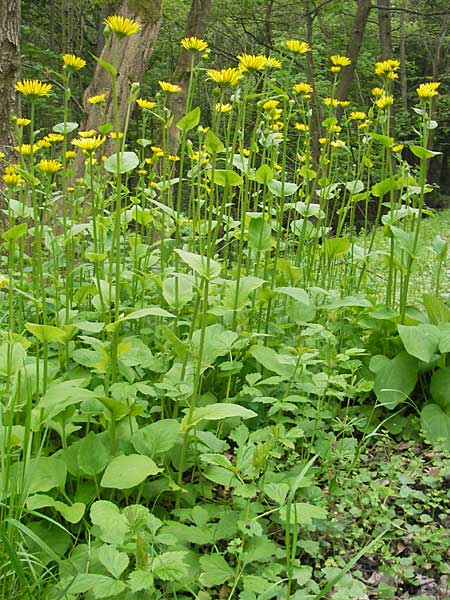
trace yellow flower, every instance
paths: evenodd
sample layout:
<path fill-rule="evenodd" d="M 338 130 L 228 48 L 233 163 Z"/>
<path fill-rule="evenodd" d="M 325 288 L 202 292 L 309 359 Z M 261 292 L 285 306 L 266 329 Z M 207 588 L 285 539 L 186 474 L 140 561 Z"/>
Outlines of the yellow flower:
<path fill-rule="evenodd" d="M 169 154 L 168 157 L 169 161 L 176 162 L 180 160 L 180 159 L 177 155 Z"/>
<path fill-rule="evenodd" d="M 324 103 L 326 106 L 337 107 L 339 106 L 339 100 L 335 98 L 329 97 L 325 97 L 324 99 Z"/>
<path fill-rule="evenodd" d="M 278 171 L 282 170 L 282 166 L 278 163 L 273 163 L 273 165 L 272 165 L 275 170 Z"/>
<path fill-rule="evenodd" d="M 138 98 L 136 102 L 141 109 L 150 110 L 151 110 L 156 107 L 156 102 L 141 98 Z"/>
<path fill-rule="evenodd" d="M 64 136 L 62 134 L 56 133 L 50 133 L 45 136 L 44 140 L 49 141 L 47 142 L 53 143 L 60 142 L 64 140 Z"/>
<path fill-rule="evenodd" d="M 5 173 L 2 177 L 2 178 L 4 182 L 7 186 L 14 187 L 21 184 L 23 181 L 22 177 L 18 174 L 14 172 L 10 171 L 9 172 L 5 172 Z"/>
<path fill-rule="evenodd" d="M 76 156 L 76 152 L 71 150 L 65 152 L 65 158 L 71 160 L 69 159 L 74 159 Z"/>
<path fill-rule="evenodd" d="M 278 69 L 282 67 L 282 63 L 278 59 L 268 56 L 266 62 L 265 69 Z"/>
<path fill-rule="evenodd" d="M 106 138 L 103 136 L 96 136 L 98 137 L 80 138 L 74 139 L 71 143 L 75 146 L 89 153 L 91 153 L 98 148 L 105 142 Z"/>
<path fill-rule="evenodd" d="M 393 102 L 393 96 L 391 95 L 386 95 L 379 97 L 375 102 L 378 108 L 383 109 L 392 104 Z"/>
<path fill-rule="evenodd" d="M 6 154 L 2 152 L 0 152 L 0 160 L 6 157 Z"/>
<path fill-rule="evenodd" d="M 311 51 L 311 49 L 310 45 L 306 42 L 293 39 L 291 39 L 286 41 L 286 45 L 289 50 L 294 53 L 301 54 L 303 54 Z"/>
<path fill-rule="evenodd" d="M 233 87 L 237 85 L 239 80 L 242 75 L 238 68 L 227 68 L 222 70 L 208 69 L 207 72 L 207 78 L 213 81 L 221 87 L 225 87 L 229 86 Z"/>
<path fill-rule="evenodd" d="M 93 96 L 92 96 L 86 101 L 92 104 L 100 104 L 105 102 L 106 100 L 106 94 L 104 93 Z"/>
<path fill-rule="evenodd" d="M 269 99 L 271 100 L 267 100 L 263 105 L 263 109 L 267 111 L 275 108 L 279 105 L 280 102 L 279 101 L 274 99 Z"/>
<path fill-rule="evenodd" d="M 397 144 L 393 146 L 392 146 L 391 150 L 395 153 L 399 153 L 403 150 L 404 146 L 404 144 Z"/>
<path fill-rule="evenodd" d="M 15 84 L 15 90 L 30 98 L 34 98 L 48 96 L 52 88 L 52 84 L 46 84 L 38 80 L 33 80 L 25 79 L 20 81 Z"/>
<path fill-rule="evenodd" d="M 344 108 L 349 106 L 350 105 L 350 101 L 344 101 L 338 100 L 338 105 Z"/>
<path fill-rule="evenodd" d="M 243 156 L 248 157 L 249 157 L 251 153 L 249 149 L 245 148 L 242 148 L 240 152 Z"/>
<path fill-rule="evenodd" d="M 135 21 L 131 19 L 122 16 L 114 15 L 107 17 L 104 21 L 104 23 L 109 30 L 117 35 L 119 38 L 132 36 L 136 33 L 141 29 L 141 25 Z"/>
<path fill-rule="evenodd" d="M 387 59 L 389 60 L 380 61 L 376 63 L 375 68 L 375 74 L 382 77 L 386 77 L 389 79 L 394 79 L 398 77 L 396 71 L 398 71 L 400 67 L 400 61 L 393 59 Z"/>
<path fill-rule="evenodd" d="M 274 123 L 269 127 L 274 131 L 279 131 L 283 129 L 284 128 L 284 124 L 282 121 L 278 121 Z"/>
<path fill-rule="evenodd" d="M 214 111 L 221 113 L 227 113 L 231 111 L 232 111 L 232 105 L 229 103 L 216 103 L 213 108 Z"/>
<path fill-rule="evenodd" d="M 160 157 L 164 156 L 164 150 L 158 146 L 151 146 L 151 149 L 154 154 L 158 157 Z"/>
<path fill-rule="evenodd" d="M 326 144 L 327 139 L 323 137 L 322 137 L 320 138 L 319 139 L 319 143 L 322 145 Z"/>
<path fill-rule="evenodd" d="M 345 67 L 350 65 L 351 64 L 351 60 L 347 57 L 342 55 L 332 55 L 330 58 L 331 62 L 334 66 Z"/>
<path fill-rule="evenodd" d="M 363 130 L 361 129 L 367 128 L 370 124 L 371 121 L 369 120 L 365 120 L 358 124 L 358 129 Z"/>
<path fill-rule="evenodd" d="M 33 147 L 30 146 L 30 144 L 21 144 L 20 146 L 16 146 L 15 149 L 19 154 L 27 156 L 38 151 L 39 150 L 39 146 L 37 144 L 33 144 Z"/>
<path fill-rule="evenodd" d="M 294 92 L 298 94 L 308 95 L 312 93 L 313 91 L 313 86 L 308 83 L 304 82 L 296 83 L 293 87 Z"/>
<path fill-rule="evenodd" d="M 350 120 L 364 120 L 366 117 L 366 113 L 361 111 L 352 111 L 349 116 Z"/>
<path fill-rule="evenodd" d="M 51 147 L 51 143 L 48 139 L 44 138 L 40 140 L 39 139 L 36 143 L 36 146 L 39 148 L 49 148 Z"/>
<path fill-rule="evenodd" d="M 268 58 L 263 55 L 255 55 L 244 53 L 237 55 L 239 62 L 238 69 L 243 73 L 257 72 L 264 70 L 267 65 Z"/>
<path fill-rule="evenodd" d="M 82 138 L 90 138 L 95 136 L 96 132 L 95 128 L 90 130 L 85 131 L 81 131 L 77 134 Z"/>
<path fill-rule="evenodd" d="M 374 97 L 379 97 L 383 95 L 384 94 L 384 90 L 382 88 L 378 87 L 373 87 L 375 88 L 372 88 L 371 92 Z"/>
<path fill-rule="evenodd" d="M 184 37 L 180 43 L 183 48 L 192 52 L 205 52 L 208 48 L 208 44 L 203 40 L 196 37 Z"/>
<path fill-rule="evenodd" d="M 86 66 L 86 61 L 83 59 L 73 54 L 65 54 L 64 53 L 63 58 L 64 65 L 70 69 L 75 70 L 79 70 Z"/>
<path fill-rule="evenodd" d="M 50 160 L 42 159 L 39 163 L 39 168 L 44 172 L 51 174 L 53 174 L 57 172 L 62 168 L 62 164 L 59 161 L 55 160 Z"/>
<path fill-rule="evenodd" d="M 16 120 L 16 124 L 19 126 L 28 126 L 31 122 L 31 120 L 26 118 L 17 118 Z"/>
<path fill-rule="evenodd" d="M 333 124 L 328 127 L 327 131 L 331 133 L 339 133 L 342 131 L 342 127 L 336 124 Z"/>
<path fill-rule="evenodd" d="M 123 138 L 124 134 L 121 132 L 110 132 L 109 135 L 110 138 L 113 139 L 119 139 Z"/>
<path fill-rule="evenodd" d="M 345 143 L 341 140 L 335 140 L 331 141 L 331 146 L 334 148 L 341 148 L 345 147 Z"/>
<path fill-rule="evenodd" d="M 148 172 L 144 169 L 140 169 L 136 172 L 141 176 L 143 176 L 147 175 Z"/>
<path fill-rule="evenodd" d="M 424 83 L 420 84 L 418 88 L 416 88 L 417 95 L 422 99 L 429 99 L 437 95 L 438 95 L 437 89 L 439 88 L 441 82 L 430 82 L 428 83 Z"/>
<path fill-rule="evenodd" d="M 296 129 L 300 131 L 307 132 L 309 129 L 308 125 L 307 125 L 303 123 L 296 122 L 294 126 L 295 128 Z"/>
<path fill-rule="evenodd" d="M 342 67 L 338 66 L 331 66 L 330 69 L 331 72 L 334 73 L 339 73 L 342 69 Z"/>
<path fill-rule="evenodd" d="M 182 91 L 182 88 L 178 85 L 173 84 L 165 81 L 158 81 L 159 84 L 161 89 L 167 93 L 177 93 Z"/>
<path fill-rule="evenodd" d="M 8 277 L 1 275 L 0 278 L 0 289 L 4 288 L 5 287 L 9 284 L 9 280 Z"/>

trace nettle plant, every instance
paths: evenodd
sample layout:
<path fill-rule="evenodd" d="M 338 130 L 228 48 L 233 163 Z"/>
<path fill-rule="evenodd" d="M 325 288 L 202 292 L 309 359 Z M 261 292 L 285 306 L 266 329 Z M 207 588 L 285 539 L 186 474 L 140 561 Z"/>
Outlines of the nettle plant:
<path fill-rule="evenodd" d="M 192 37 L 182 42 L 193 53 L 186 114 L 176 123 L 181 141 L 177 155 L 169 153 L 169 130 L 173 120 L 166 100 L 180 88 L 162 80 L 155 101 L 143 98 L 137 85 L 131 87 L 125 124 L 120 125 L 117 92 L 117 44 L 140 29 L 138 23 L 118 16 L 106 19 L 111 62 L 99 61 L 110 76 L 113 120 L 85 133 L 69 118 L 70 77 L 86 63 L 73 55 L 64 55 L 64 120 L 43 137 L 35 122 L 35 100 L 48 96 L 52 86 L 31 79 L 17 83 L 29 116 L 16 120 L 19 163 L 5 166 L 8 229 L 2 233 L 5 275 L 2 279 L 3 341 L 0 351 L 1 398 L 1 535 L 4 545 L 0 582 L 3 593 L 54 598 L 212 598 L 320 598 L 339 582 L 379 536 L 337 573 L 333 570 L 320 588 L 306 559 L 328 518 L 318 464 L 333 455 L 356 462 L 362 443 L 349 435 L 354 425 L 366 436 L 374 429 L 369 416 L 354 417 L 353 404 L 367 400 L 374 388 L 378 403 L 392 410 L 409 397 L 417 382 L 431 372 L 431 399 L 420 413 L 425 433 L 433 442 L 448 432 L 449 409 L 446 395 L 449 309 L 438 299 L 446 241 L 434 243 L 438 262 L 434 296 L 425 298 L 426 313 L 410 308 L 407 297 L 420 245 L 420 227 L 425 205 L 427 160 L 436 153 L 428 149 L 431 103 L 439 83 L 419 86 L 420 142 L 409 147 L 419 161 L 418 172 L 402 159 L 400 147 L 390 135 L 390 110 L 398 60 L 376 63 L 380 84 L 366 114 L 333 97 L 340 71 L 349 64 L 347 57 L 331 56 L 332 84 L 317 155 L 313 149 L 311 97 L 316 91 L 298 75 L 308 44 L 290 39 L 280 52 L 290 53 L 289 78 L 300 79 L 288 90 L 277 83 L 278 58 L 241 54 L 237 68 L 203 70 L 207 43 Z M 214 106 L 207 117 L 193 103 L 199 83 L 213 86 Z M 136 148 L 129 147 L 130 115 L 136 102 L 140 111 Z M 380 260 L 387 270 L 385 294 L 365 293 L 376 286 Z M 381 330 L 397 338 L 374 357 L 367 338 L 378 348 Z M 74 183 L 74 147 L 84 155 L 84 172 Z M 388 252 L 379 252 L 375 242 L 380 222 L 388 239 Z M 89 100 L 103 107 L 107 92 Z M 330 421 L 336 424 L 337 435 L 323 430 Z M 101 154 L 109 141 L 115 148 L 108 157 Z M 355 234 L 361 213 L 365 231 Z"/>

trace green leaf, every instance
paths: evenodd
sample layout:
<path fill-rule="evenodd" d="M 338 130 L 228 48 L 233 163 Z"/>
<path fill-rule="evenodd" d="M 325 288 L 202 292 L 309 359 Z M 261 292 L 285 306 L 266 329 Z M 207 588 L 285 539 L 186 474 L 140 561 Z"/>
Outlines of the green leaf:
<path fill-rule="evenodd" d="M 224 149 L 224 145 L 222 142 L 210 128 L 206 134 L 205 141 L 205 147 L 208 153 L 212 155 L 219 153 Z"/>
<path fill-rule="evenodd" d="M 53 132 L 63 134 L 68 134 L 76 130 L 79 126 L 79 124 L 75 122 L 68 122 L 64 124 L 64 122 L 57 124 L 53 126 Z"/>
<path fill-rule="evenodd" d="M 438 325 L 443 324 L 450 322 L 450 310 L 439 297 L 435 296 L 431 294 L 424 294 L 423 299 L 423 303 L 427 312 L 428 316 L 430 320 L 434 325 Z"/>
<path fill-rule="evenodd" d="M 125 540 L 128 534 L 129 528 L 127 518 L 122 514 L 117 506 L 111 502 L 105 500 L 101 500 L 93 503 L 90 510 L 90 515 L 92 523 L 98 528 L 94 534 L 104 542 L 114 544 L 122 544 Z"/>
<path fill-rule="evenodd" d="M 243 179 L 241 175 L 232 170 L 228 169 L 209 169 L 206 174 L 208 179 L 213 183 L 222 187 L 226 187 L 239 186 L 243 184 Z"/>
<path fill-rule="evenodd" d="M 109 172 L 115 174 L 118 172 L 118 167 L 120 173 L 125 173 L 134 170 L 139 164 L 139 157 L 133 152 L 121 152 L 119 155 L 115 153 L 108 157 L 104 164 L 104 168 Z M 118 156 L 119 158 L 120 164 L 118 165 Z"/>
<path fill-rule="evenodd" d="M 94 476 L 104 470 L 111 458 L 111 456 L 105 446 L 100 440 L 99 436 L 92 431 L 87 436 L 83 437 L 79 443 L 78 458 L 79 466 L 82 472 L 90 476 Z"/>
<path fill-rule="evenodd" d="M 85 509 L 85 504 L 80 502 L 76 502 L 72 505 L 68 505 L 56 500 L 50 496 L 42 494 L 36 494 L 31 496 L 27 500 L 27 508 L 30 510 L 39 510 L 40 508 L 49 507 L 55 508 L 66 520 L 72 523 L 78 523 L 83 517 Z"/>
<path fill-rule="evenodd" d="M 327 512 L 325 508 L 302 502 L 297 502 L 290 505 L 281 506 L 279 514 L 282 521 L 286 522 L 288 518 L 288 510 L 290 510 L 289 519 L 291 524 L 295 522 L 304 526 L 311 526 L 313 522 L 313 519 L 317 519 L 322 520 L 327 518 Z"/>
<path fill-rule="evenodd" d="M 193 280 L 192 276 L 180 273 L 178 273 L 164 278 L 162 291 L 163 296 L 166 301 L 171 307 L 179 309 L 192 300 L 194 292 Z"/>
<path fill-rule="evenodd" d="M 273 172 L 272 168 L 268 165 L 266 164 L 262 164 L 256 171 L 255 176 L 255 180 L 259 183 L 266 185 L 267 185 L 269 181 L 273 178 Z"/>
<path fill-rule="evenodd" d="M 249 294 L 256 289 L 261 286 L 266 282 L 264 279 L 249 276 L 240 278 L 239 282 L 237 281 L 227 281 L 226 284 L 223 299 L 224 308 L 231 310 L 241 310 L 247 302 Z M 237 291 L 237 298 L 236 295 L 236 289 Z"/>
<path fill-rule="evenodd" d="M 113 77 L 117 75 L 117 70 L 113 65 L 106 61 L 94 55 L 92 55 L 95 60 L 99 63 L 102 68 L 106 70 L 111 77 Z"/>
<path fill-rule="evenodd" d="M 189 421 L 189 414 L 185 416 L 182 422 L 181 431 L 184 432 L 188 430 L 202 421 L 211 421 L 222 420 L 226 418 L 237 417 L 245 419 L 251 418 L 257 416 L 255 412 L 236 404 L 228 403 L 216 403 L 194 409 Z"/>
<path fill-rule="evenodd" d="M 10 228 L 2 233 L 2 238 L 6 241 L 13 242 L 27 234 L 28 229 L 27 224 L 24 222 Z"/>
<path fill-rule="evenodd" d="M 43 343 L 49 343 L 55 341 L 63 343 L 66 338 L 66 332 L 61 328 L 49 325 L 45 325 L 33 323 L 26 323 L 25 328 Z"/>
<path fill-rule="evenodd" d="M 436 404 L 450 416 L 450 367 L 442 367 L 433 373 L 430 386 L 430 390 L 433 401 Z"/>
<path fill-rule="evenodd" d="M 234 571 L 220 554 L 212 554 L 210 555 L 203 555 L 200 559 L 200 564 L 202 571 L 200 575 L 200 583 L 207 587 L 212 587 L 223 584 L 234 576 Z"/>
<path fill-rule="evenodd" d="M 442 154 L 442 152 L 435 152 L 428 149 L 424 147 L 415 145 L 409 145 L 410 149 L 414 155 L 420 159 L 424 160 L 428 160 L 428 159 L 438 155 Z"/>
<path fill-rule="evenodd" d="M 391 148 L 394 144 L 394 138 L 373 132 L 369 132 L 369 137 L 377 141 L 387 148 Z"/>
<path fill-rule="evenodd" d="M 264 485 L 263 492 L 272 500 L 281 506 L 283 505 L 290 490 L 289 486 L 285 483 L 268 483 Z"/>
<path fill-rule="evenodd" d="M 203 277 L 210 280 L 219 276 L 221 272 L 221 264 L 211 259 L 209 261 L 209 265 L 207 258 L 203 256 L 178 249 L 174 250 L 186 264 L 197 273 Z"/>
<path fill-rule="evenodd" d="M 154 579 L 152 573 L 144 570 L 136 570 L 130 574 L 128 581 L 131 591 L 134 593 L 144 590 L 151 590 L 154 585 Z"/>
<path fill-rule="evenodd" d="M 296 365 L 296 358 L 291 355 L 286 355 L 280 354 L 271 348 L 258 344 L 251 347 L 249 351 L 252 356 L 262 365 L 267 369 L 287 379 L 291 378 L 295 371 Z"/>
<path fill-rule="evenodd" d="M 380 403 L 390 409 L 394 408 L 400 403 L 405 402 L 415 387 L 417 380 L 418 369 L 417 360 L 406 352 L 402 352 L 393 359 L 385 362 L 376 373 L 374 385 L 374 390 L 378 400 Z"/>
<path fill-rule="evenodd" d="M 347 253 L 351 246 L 350 240 L 347 238 L 342 238 L 336 237 L 334 238 L 329 238 L 325 240 L 323 246 L 325 251 L 329 258 L 335 258 L 343 255 Z"/>
<path fill-rule="evenodd" d="M 274 196 L 281 197 L 287 197 L 293 195 L 297 191 L 299 186 L 297 184 L 288 182 L 282 182 L 276 179 L 270 179 L 267 184 L 269 189 Z"/>
<path fill-rule="evenodd" d="M 187 552 L 183 551 L 173 551 L 171 552 L 166 552 L 155 557 L 152 564 L 152 571 L 155 577 L 168 581 L 174 582 L 184 578 L 189 575 L 190 565 L 185 560 L 187 556 Z"/>
<path fill-rule="evenodd" d="M 439 351 L 443 354 L 446 353 L 450 353 L 450 323 L 445 323 L 440 325 Z"/>
<path fill-rule="evenodd" d="M 421 426 L 426 436 L 430 442 L 438 447 L 444 447 L 450 452 L 450 416 L 443 411 L 441 407 L 435 404 L 428 404 L 421 410 Z"/>
<path fill-rule="evenodd" d="M 373 195 L 380 198 L 384 197 L 389 192 L 397 189 L 397 185 L 395 180 L 392 176 L 388 178 L 383 180 L 373 185 L 372 190 L 371 189 Z"/>
<path fill-rule="evenodd" d="M 189 131 L 198 125 L 200 121 L 201 111 L 200 107 L 198 106 L 192 110 L 181 118 L 176 124 L 177 128 L 185 132 Z"/>
<path fill-rule="evenodd" d="M 148 477 L 158 474 L 160 470 L 156 464 L 149 457 L 135 454 L 123 455 L 115 457 L 105 470 L 100 485 L 107 488 L 127 489 L 140 484 Z"/>
<path fill-rule="evenodd" d="M 41 457 L 29 460 L 27 472 L 29 477 L 28 484 L 28 493 L 31 494 L 38 492 L 44 492 L 54 488 L 63 488 L 67 477 L 67 469 L 65 464 L 62 459 L 54 457 Z"/>
<path fill-rule="evenodd" d="M 261 217 L 256 218 L 251 218 L 248 229 L 248 238 L 249 246 L 255 250 L 262 252 L 270 250 L 272 246 L 271 241 L 272 240 L 271 235 L 272 231 L 270 225 Z"/>
<path fill-rule="evenodd" d="M 300 288 L 292 287 L 278 287 L 280 288 L 275 288 L 274 292 L 280 293 L 286 295 L 290 297 L 296 301 L 302 304 L 309 305 L 310 301 L 308 293 L 304 289 Z"/>
<path fill-rule="evenodd" d="M 119 579 L 122 574 L 128 566 L 129 560 L 127 554 L 118 550 L 113 545 L 105 544 L 99 548 L 98 556 L 99 560 L 111 575 L 117 579 Z"/>
<path fill-rule="evenodd" d="M 438 327 L 434 325 L 422 324 L 416 326 L 410 326 L 398 325 L 398 329 L 400 337 L 407 352 L 411 355 L 425 362 L 429 363 L 438 349 L 440 335 Z"/>
<path fill-rule="evenodd" d="M 163 454 L 175 447 L 179 439 L 180 431 L 180 425 L 178 421 L 174 419 L 163 419 L 143 427 L 132 435 L 131 442 L 138 453 L 152 457 L 159 454 Z"/>
<path fill-rule="evenodd" d="M 104 575 L 87 573 L 89 574 L 79 574 L 75 576 L 61 581 L 61 585 L 64 589 L 66 595 L 76 596 L 92 591 L 95 599 L 106 598 L 111 598 L 116 596 L 125 590 L 125 583 Z"/>

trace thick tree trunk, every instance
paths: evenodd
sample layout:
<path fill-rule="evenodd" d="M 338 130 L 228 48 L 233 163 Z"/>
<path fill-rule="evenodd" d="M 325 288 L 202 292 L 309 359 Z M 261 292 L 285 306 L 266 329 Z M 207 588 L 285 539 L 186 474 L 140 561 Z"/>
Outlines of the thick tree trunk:
<path fill-rule="evenodd" d="M 9 160 L 14 157 L 12 129 L 10 117 L 18 112 L 19 100 L 14 88 L 14 84 L 19 77 L 21 65 L 20 56 L 20 2 L 16 0 L 1 0 L 0 5 L 0 150 L 6 154 Z"/>
<path fill-rule="evenodd" d="M 125 38 L 119 42 L 115 39 L 112 44 L 106 44 L 102 51 L 100 58 L 110 63 L 113 61 L 113 52 L 117 52 L 117 63 L 118 67 L 117 82 L 118 111 L 119 115 L 119 127 L 123 129 L 127 110 L 130 84 L 136 82 L 142 82 L 149 59 L 154 49 L 161 24 L 161 0 L 123 0 L 115 13 L 125 17 L 134 19 L 142 25 L 141 30 L 132 36 Z M 103 121 L 99 107 L 88 103 L 87 98 L 106 92 L 107 98 L 105 112 L 107 121 L 113 122 L 113 106 L 111 94 L 111 82 L 109 74 L 98 64 L 95 69 L 93 80 L 84 93 L 85 118 L 82 127 L 87 130 L 97 128 Z"/>
<path fill-rule="evenodd" d="M 179 143 L 179 131 L 175 125 L 183 115 L 186 109 L 188 86 L 192 64 L 192 58 L 193 54 L 181 47 L 179 54 L 178 59 L 173 78 L 176 83 L 181 86 L 182 91 L 169 97 L 168 105 L 174 117 L 171 125 L 169 129 L 168 144 L 169 153 L 176 154 Z M 194 36 L 200 38 L 204 36 L 206 31 L 211 0 L 192 0 L 192 2 L 187 21 L 186 32 L 186 37 Z"/>
<path fill-rule="evenodd" d="M 351 64 L 343 69 L 339 83 L 336 92 L 336 97 L 340 100 L 346 100 L 348 96 L 355 73 L 357 62 L 363 39 L 371 7 L 372 7 L 372 0 L 358 0 L 358 6 L 349 40 L 347 51 L 347 56 L 352 60 Z"/>

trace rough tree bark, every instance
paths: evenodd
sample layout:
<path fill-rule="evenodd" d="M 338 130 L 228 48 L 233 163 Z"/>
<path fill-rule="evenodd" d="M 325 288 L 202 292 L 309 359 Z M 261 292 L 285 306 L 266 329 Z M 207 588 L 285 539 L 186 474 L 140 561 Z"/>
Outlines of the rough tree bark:
<path fill-rule="evenodd" d="M 378 13 L 379 35 L 381 55 L 382 60 L 391 59 L 393 55 L 391 19 L 391 12 L 390 14 L 391 5 L 390 0 L 378 0 Z"/>
<path fill-rule="evenodd" d="M 14 156 L 12 131 L 10 117 L 18 112 L 19 100 L 14 88 L 15 83 L 20 75 L 21 64 L 20 55 L 20 2 L 16 0 L 1 0 L 0 5 L 0 149 L 10 159 Z"/>
<path fill-rule="evenodd" d="M 312 85 L 314 90 L 312 94 L 311 103 L 312 113 L 310 127 L 311 149 L 312 155 L 313 167 L 317 169 L 320 153 L 319 139 L 321 136 L 321 126 L 322 116 L 320 104 L 315 85 L 313 56 L 311 51 L 305 54 L 305 71 L 308 82 Z M 313 14 L 311 10 L 311 4 L 308 0 L 305 4 L 303 16 L 305 27 L 305 41 L 312 46 L 313 43 Z"/>
<path fill-rule="evenodd" d="M 372 0 L 358 0 L 358 6 L 348 44 L 347 51 L 347 55 L 352 61 L 350 65 L 343 69 L 339 83 L 336 92 L 336 97 L 340 100 L 346 100 L 348 96 L 354 76 L 359 53 L 362 45 L 364 34 L 372 4 Z"/>
<path fill-rule="evenodd" d="M 127 109 L 130 82 L 142 82 L 148 61 L 154 49 L 161 24 L 161 0 L 122 0 L 115 13 L 125 17 L 134 19 L 142 25 L 141 30 L 133 36 L 125 38 L 118 43 L 118 62 L 117 91 L 119 102 L 118 110 L 120 127 L 123 128 Z M 103 93 L 107 94 L 107 100 L 105 109 L 106 117 L 109 121 L 113 121 L 113 107 L 110 92 L 111 85 L 108 73 L 98 64 L 95 69 L 93 79 L 84 94 L 85 119 L 82 124 L 83 129 L 94 129 L 102 123 L 101 111 L 98 106 L 87 103 L 89 97 Z M 108 43 L 103 49 L 100 58 L 108 62 L 112 61 L 111 47 Z"/>
<path fill-rule="evenodd" d="M 179 131 L 176 126 L 176 124 L 185 112 L 187 99 L 188 85 L 192 63 L 192 53 L 181 47 L 179 54 L 173 78 L 176 83 L 181 86 L 182 91 L 169 97 L 168 105 L 174 117 L 171 125 L 169 129 L 168 142 L 169 153 L 176 154 L 179 143 Z M 187 21 L 186 32 L 186 37 L 194 36 L 201 38 L 205 35 L 208 19 L 211 0 L 192 0 L 192 2 Z"/>

